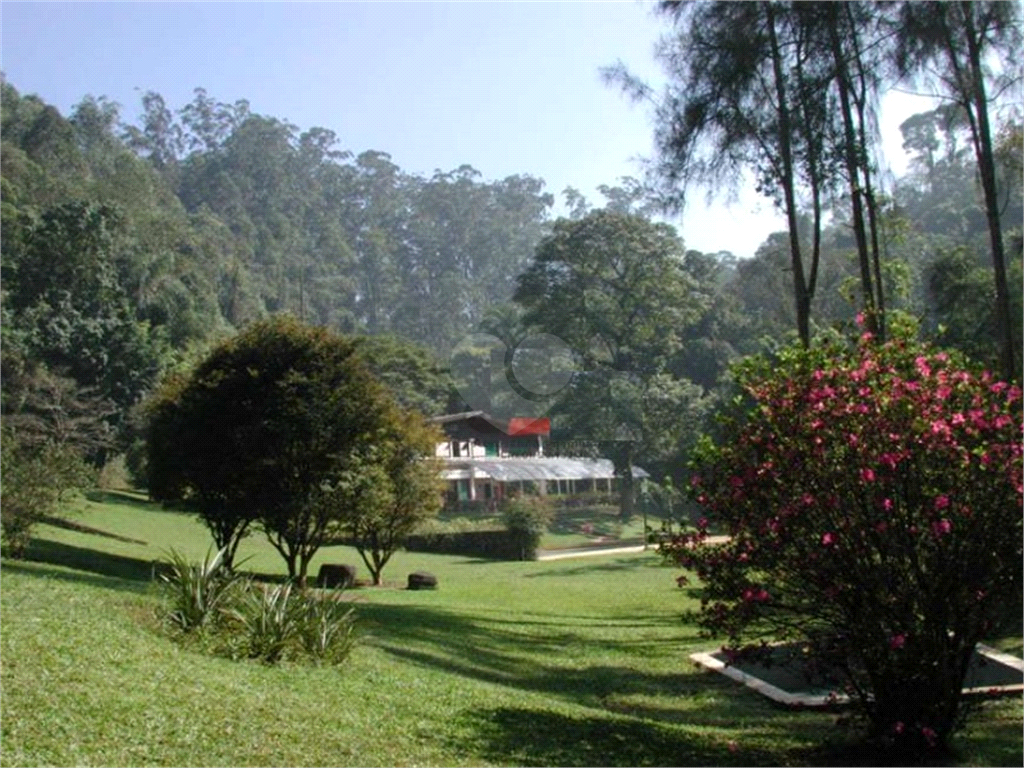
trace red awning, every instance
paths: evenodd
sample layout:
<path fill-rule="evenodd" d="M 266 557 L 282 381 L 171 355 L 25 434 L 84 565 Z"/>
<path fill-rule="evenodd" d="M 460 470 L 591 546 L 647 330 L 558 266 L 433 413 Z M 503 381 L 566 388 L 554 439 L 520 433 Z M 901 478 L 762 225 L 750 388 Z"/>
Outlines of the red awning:
<path fill-rule="evenodd" d="M 550 436 L 550 419 L 546 417 L 542 418 L 514 417 L 509 419 L 508 428 L 508 434 L 513 436 L 530 435 L 535 435 Z"/>

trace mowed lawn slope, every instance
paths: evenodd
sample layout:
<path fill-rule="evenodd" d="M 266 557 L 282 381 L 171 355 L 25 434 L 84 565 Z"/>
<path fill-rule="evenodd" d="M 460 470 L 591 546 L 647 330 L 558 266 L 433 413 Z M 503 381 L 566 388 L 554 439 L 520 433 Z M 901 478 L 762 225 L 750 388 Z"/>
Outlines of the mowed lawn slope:
<path fill-rule="evenodd" d="M 210 545 L 205 529 L 193 519 L 120 494 L 83 504 L 74 521 L 133 541 L 48 526 L 40 527 L 28 562 L 3 561 L 1 590 L 0 763 L 6 765 L 686 765 L 849 764 L 873 758 L 853 745 L 833 713 L 788 711 L 717 675 L 698 671 L 686 656 L 711 645 L 680 617 L 698 604 L 652 553 L 533 563 L 500 563 L 399 552 L 384 573 L 389 586 L 350 591 L 357 607 L 360 641 L 342 668 L 274 667 L 215 658 L 182 648 L 164 636 L 155 620 L 151 562 L 172 546 L 198 559 Z M 970 732 L 956 739 L 961 763 L 975 765 L 1021 764 L 1021 699 L 990 701 Z M 246 570 L 280 576 L 284 563 L 266 542 L 255 535 L 241 548 Z M 415 593 L 399 588 L 409 572 L 420 568 L 438 575 L 440 590 Z M 352 562 L 366 575 L 355 551 L 331 547 L 314 562 Z"/>

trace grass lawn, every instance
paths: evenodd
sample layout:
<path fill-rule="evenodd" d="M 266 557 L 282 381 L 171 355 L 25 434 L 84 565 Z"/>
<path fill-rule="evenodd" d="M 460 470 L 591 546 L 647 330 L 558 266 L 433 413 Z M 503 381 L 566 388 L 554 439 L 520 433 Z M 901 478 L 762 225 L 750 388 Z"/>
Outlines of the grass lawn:
<path fill-rule="evenodd" d="M 388 587 L 355 590 L 360 640 L 347 663 L 338 669 L 232 662 L 186 650 L 165 637 L 155 622 L 150 563 L 172 546 L 198 559 L 209 547 L 207 533 L 195 520 L 119 494 L 88 502 L 72 520 L 136 542 L 50 526 L 41 526 L 27 562 L 3 561 L 0 588 L 0 765 L 784 765 L 853 764 L 871 759 L 835 721 L 835 713 L 789 711 L 716 674 L 699 671 L 687 659 L 689 652 L 710 647 L 679 615 L 696 605 L 652 553 L 543 562 L 498 563 L 458 557 L 399 552 L 385 571 L 385 580 L 401 583 L 411 570 L 428 569 L 439 578 L 439 590 L 414 592 Z M 957 759 L 963 765 L 1022 764 L 1020 697 L 988 702 L 970 730 L 956 739 Z M 253 536 L 240 551 L 249 570 L 280 575 L 284 563 L 265 541 Z M 315 562 L 352 562 L 366 575 L 356 552 L 340 547 L 321 552 Z"/>

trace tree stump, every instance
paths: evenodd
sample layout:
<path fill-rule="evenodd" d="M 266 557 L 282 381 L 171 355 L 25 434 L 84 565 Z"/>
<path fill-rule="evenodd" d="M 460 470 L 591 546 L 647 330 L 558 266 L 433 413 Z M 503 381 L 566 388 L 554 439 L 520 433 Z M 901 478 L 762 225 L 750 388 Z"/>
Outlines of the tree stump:
<path fill-rule="evenodd" d="M 355 585 L 356 573 L 356 567 L 348 564 L 322 564 L 319 570 L 317 578 L 317 586 L 321 588 L 350 588 Z"/>
<path fill-rule="evenodd" d="M 434 589 L 437 587 L 437 577 L 430 573 L 424 571 L 420 571 L 409 574 L 407 587 L 409 590 Z"/>

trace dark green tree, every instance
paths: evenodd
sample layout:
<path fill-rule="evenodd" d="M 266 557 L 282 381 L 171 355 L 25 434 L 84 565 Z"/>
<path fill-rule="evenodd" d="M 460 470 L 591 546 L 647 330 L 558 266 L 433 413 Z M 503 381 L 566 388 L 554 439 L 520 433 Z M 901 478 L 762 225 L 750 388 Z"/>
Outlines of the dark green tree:
<path fill-rule="evenodd" d="M 97 387 L 101 395 L 123 409 L 134 404 L 153 381 L 160 364 L 160 345 L 152 339 L 147 326 L 136 319 L 125 291 L 118 278 L 114 255 L 114 241 L 121 222 L 116 211 L 106 206 L 70 202 L 47 211 L 25 229 L 19 250 L 4 253 L 4 284 L 14 324 L 25 331 L 26 344 L 32 355 L 52 370 L 64 371 L 83 386 Z"/>
<path fill-rule="evenodd" d="M 593 442 L 613 460 L 622 482 L 621 511 L 624 518 L 632 515 L 634 500 L 632 467 L 638 456 L 663 440 L 674 424 L 655 417 L 652 403 L 671 397 L 685 414 L 700 390 L 667 376 L 669 360 L 680 348 L 680 333 L 701 315 L 704 300 L 683 267 L 683 246 L 674 229 L 639 216 L 599 210 L 577 220 L 561 219 L 555 223 L 553 234 L 542 241 L 530 266 L 520 277 L 515 300 L 525 308 L 524 322 L 567 343 L 577 355 L 580 368 L 564 396 L 560 396 L 552 412 L 561 417 L 567 439 Z"/>
<path fill-rule="evenodd" d="M 323 503 L 335 505 L 344 510 L 340 526 L 347 541 L 355 547 L 369 570 L 374 584 L 382 584 L 382 572 L 394 553 L 422 522 L 437 514 L 442 504 L 444 483 L 431 453 L 442 436 L 417 413 L 400 414 L 396 412 L 390 425 L 378 431 L 374 444 L 352 457 L 345 475 L 337 482 L 323 491 Z"/>
<path fill-rule="evenodd" d="M 218 547 L 227 547 L 226 559 L 230 564 L 240 539 L 257 523 L 286 562 L 289 576 L 304 585 L 310 560 L 326 540 L 339 537 L 350 510 L 343 490 L 358 477 L 375 450 L 386 444 L 406 457 L 417 451 L 427 452 L 420 443 L 405 444 L 398 407 L 362 364 L 355 341 L 301 323 L 284 315 L 251 325 L 245 332 L 219 345 L 188 379 L 170 383 L 152 407 L 148 440 L 150 494 L 158 500 L 182 504 L 196 511 L 212 532 Z"/>
<path fill-rule="evenodd" d="M 384 385 L 402 408 L 414 410 L 425 416 L 434 416 L 443 413 L 452 389 L 451 379 L 447 371 L 442 368 L 429 350 L 409 340 L 394 335 L 358 336 L 356 342 L 360 355 L 376 379 Z"/>

